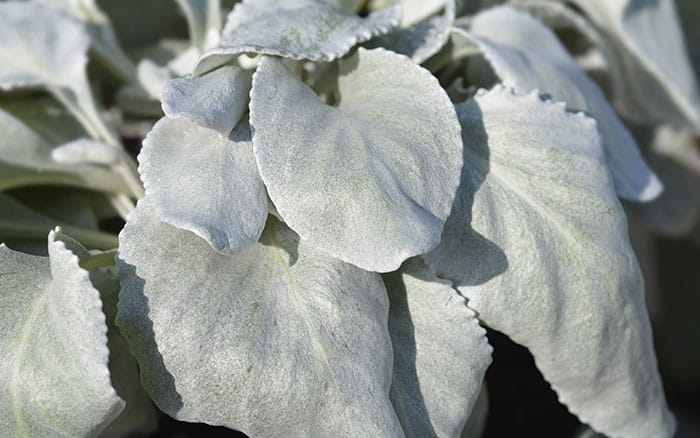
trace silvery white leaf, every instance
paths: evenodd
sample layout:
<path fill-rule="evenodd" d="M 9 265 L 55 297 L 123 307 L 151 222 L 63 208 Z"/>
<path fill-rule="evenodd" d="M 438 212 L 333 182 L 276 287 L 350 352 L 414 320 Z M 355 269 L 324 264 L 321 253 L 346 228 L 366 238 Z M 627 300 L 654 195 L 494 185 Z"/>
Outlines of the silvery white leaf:
<path fill-rule="evenodd" d="M 380 49 L 370 51 L 360 48 L 355 54 L 341 62 L 338 83 L 340 102 L 337 108 L 325 105 L 314 92 L 287 70 L 279 59 L 265 57 L 254 75 L 250 109 L 254 149 L 259 168 L 270 197 L 287 224 L 311 244 L 333 256 L 367 270 L 385 272 L 396 270 L 406 258 L 431 250 L 439 242 L 442 229 L 453 202 L 462 164 L 462 147 L 459 126 L 452 103 L 432 75 L 405 57 Z"/>
<path fill-rule="evenodd" d="M 604 143 L 607 162 L 611 170 L 618 194 L 624 198 L 637 201 L 650 201 L 660 194 L 662 186 L 644 161 L 633 138 L 617 116 L 600 90 L 580 69 L 558 41 L 553 33 L 532 17 L 507 6 L 490 9 L 475 16 L 470 31 L 456 30 L 474 41 L 481 49 L 504 84 L 522 93 L 537 89 L 557 101 L 564 102 L 570 110 L 584 110 L 595 118 Z"/>
<path fill-rule="evenodd" d="M 183 11 L 187 19 L 189 28 L 190 39 L 192 43 L 201 53 L 213 46 L 218 42 L 222 25 L 221 8 L 220 0 L 176 0 L 178 4 Z"/>
<path fill-rule="evenodd" d="M 687 50 L 673 0 L 574 0 L 573 3 L 580 7 L 599 28 L 614 51 L 613 56 L 608 60 L 613 70 L 612 76 L 616 107 L 627 117 L 641 123 L 667 123 L 700 132 L 700 92 L 691 66 L 687 57 Z"/>
<path fill-rule="evenodd" d="M 628 240 L 626 219 L 614 192 L 594 122 L 581 114 L 567 113 L 561 105 L 541 102 L 535 93 L 519 97 L 506 90 L 498 88 L 458 106 L 469 168 L 458 195 L 468 201 L 448 219 L 442 241 L 457 238 L 469 215 L 473 229 L 502 248 L 510 266 L 506 272 L 491 278 L 472 278 L 473 267 L 465 266 L 465 277 L 453 279 L 460 283 L 459 289 L 485 324 L 508 335 L 515 341 L 529 348 L 538 367 L 564 404 L 584 422 L 611 437 L 672 436 L 676 424 L 666 405 L 656 363 L 644 297 L 643 279 Z M 427 257 L 438 273 L 442 268 L 434 263 L 445 248 L 442 244 Z M 484 264 L 476 256 L 470 264 Z"/>
<path fill-rule="evenodd" d="M 473 406 L 467 422 L 461 434 L 460 438 L 473 438 L 482 437 L 484 432 L 489 411 L 489 403 L 487 387 L 484 383 Z"/>
<path fill-rule="evenodd" d="M 67 249 L 63 242 L 57 241 L 52 230 L 48 240 L 49 258 L 17 253 L 0 244 L 0 332 L 0 381 L 0 426 L 3 436 L 45 436 L 60 437 L 95 436 L 118 415 L 124 405 L 111 386 L 109 370 L 105 320 L 99 295 L 90 282 L 87 272 L 79 267 L 77 257 Z"/>
<path fill-rule="evenodd" d="M 407 437 L 459 437 L 465 425 L 479 393 L 486 370 L 491 361 L 491 348 L 486 338 L 486 332 L 479 324 L 473 311 L 468 308 L 464 299 L 452 288 L 451 284 L 435 277 L 420 259 L 413 259 L 404 264 L 401 270 L 384 276 L 390 302 L 389 327 L 394 355 L 394 375 L 390 393 L 392 402 Z"/>
<path fill-rule="evenodd" d="M 87 31 L 75 20 L 55 10 L 33 2 L 15 1 L 0 2 L 0 27 L 4 30 L 0 35 L 0 91 L 19 87 L 36 86 L 44 87 L 49 91 L 77 117 L 93 137 L 100 137 L 104 140 L 114 144 L 118 143 L 113 134 L 104 124 L 93 101 L 85 70 L 87 59 L 86 54 L 90 41 Z"/>
<path fill-rule="evenodd" d="M 222 135 L 227 136 L 238 123 L 243 113 L 247 110 L 252 77 L 252 73 L 234 65 L 226 65 L 214 71 L 199 77 L 179 78 L 168 81 L 162 93 L 162 106 L 165 113 L 169 118 L 186 117 L 200 126 L 218 131 Z"/>
<path fill-rule="evenodd" d="M 174 73 L 169 70 L 167 66 L 161 66 L 149 59 L 142 59 L 137 66 L 138 85 L 140 85 L 146 93 L 148 97 L 154 100 L 160 100 L 162 91 L 166 83 L 174 77 Z"/>
<path fill-rule="evenodd" d="M 445 9 L 442 15 L 433 16 L 410 27 L 406 28 L 400 28 L 389 34 L 380 37 L 373 41 L 377 46 L 381 46 L 396 52 L 409 56 L 414 62 L 421 64 L 440 50 L 446 44 L 449 39 L 450 31 L 455 19 L 455 0 L 446 0 Z"/>
<path fill-rule="evenodd" d="M 119 157 L 115 148 L 100 141 L 85 138 L 81 138 L 55 147 L 51 152 L 52 159 L 60 163 L 74 164 L 83 163 L 110 165 L 119 161 Z"/>
<path fill-rule="evenodd" d="M 99 8 L 94 0 L 32 0 L 45 6 L 57 9 L 79 20 L 85 27 L 91 38 L 91 45 L 95 52 L 106 65 L 117 72 L 124 80 L 131 81 L 135 80 L 135 66 L 123 51 L 117 39 L 108 17 Z"/>
<path fill-rule="evenodd" d="M 17 178 L 26 180 L 17 182 L 20 186 L 35 183 L 39 184 L 47 182 L 44 178 L 50 175 L 42 175 L 43 171 L 55 175 L 49 179 L 57 183 L 112 192 L 124 191 L 128 193 L 128 188 L 120 177 L 115 173 L 103 167 L 84 164 L 63 163 L 55 161 L 52 157 L 53 147 L 37 133 L 32 130 L 16 117 L 0 109 L 0 162 L 12 166 L 28 170 L 23 175 L 17 175 Z M 2 171 L 3 177 L 10 177 L 10 172 Z M 56 174 L 65 174 L 64 178 Z M 32 176 L 34 172 L 36 177 Z"/>
<path fill-rule="evenodd" d="M 267 197 L 253 154 L 248 123 L 242 121 L 230 136 L 223 136 L 216 132 L 196 125 L 186 118 L 170 119 L 166 117 L 158 121 L 143 143 L 143 148 L 139 156 L 139 170 L 144 183 L 145 191 L 160 219 L 178 228 L 191 231 L 207 241 L 218 251 L 225 253 L 233 253 L 258 240 L 264 227 L 267 214 Z"/>
<path fill-rule="evenodd" d="M 118 279 L 114 273 L 106 269 L 92 270 L 90 277 L 95 288 L 100 292 L 107 323 L 107 340 L 110 352 L 109 363 L 112 384 L 118 394 L 125 402 L 124 408 L 118 417 L 100 434 L 100 438 L 122 438 L 136 435 L 145 436 L 156 431 L 160 414 L 155 407 L 140 383 L 138 366 L 136 361 L 129 351 L 128 344 L 115 324 L 118 298 L 121 286 Z"/>
<path fill-rule="evenodd" d="M 244 0 L 240 3 L 236 4 L 227 19 L 220 44 L 203 55 L 195 69 L 195 74 L 199 75 L 225 64 L 242 54 L 248 52 L 316 61 L 329 61 L 343 56 L 354 46 L 373 37 L 387 33 L 398 24 L 400 16 L 400 6 L 393 6 L 371 13 L 365 18 L 349 13 L 345 13 L 320 0 Z"/>
<path fill-rule="evenodd" d="M 431 16 L 439 12 L 446 4 L 448 0 L 370 0 L 370 9 L 375 9 L 385 8 L 398 2 L 401 6 L 401 21 L 400 23 L 402 27 L 409 27 L 427 19 Z"/>
<path fill-rule="evenodd" d="M 289 436 L 404 436 L 389 399 L 392 367 L 392 354 L 388 329 L 388 300 L 380 276 L 328 257 L 310 247 L 283 224 L 272 218 L 261 240 L 237 255 L 222 255 L 192 234 L 159 222 L 146 197 L 139 203 L 120 235 L 120 250 L 117 268 L 123 288 L 120 294 L 117 322 L 137 357 L 144 386 L 161 410 L 180 420 L 204 422 L 240 430 L 252 437 Z"/>

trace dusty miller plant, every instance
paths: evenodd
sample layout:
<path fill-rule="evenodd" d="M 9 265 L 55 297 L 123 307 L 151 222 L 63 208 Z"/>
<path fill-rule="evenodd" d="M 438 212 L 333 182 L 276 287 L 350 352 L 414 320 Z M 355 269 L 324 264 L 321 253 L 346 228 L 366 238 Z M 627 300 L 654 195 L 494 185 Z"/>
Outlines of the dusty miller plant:
<path fill-rule="evenodd" d="M 492 351 L 482 325 L 496 329 L 530 350 L 540 371 L 569 410 L 594 430 L 612 437 L 671 437 L 676 429 L 658 376 L 640 269 L 628 239 L 626 216 L 619 199 L 651 222 L 685 232 L 698 204 L 662 215 L 663 184 L 644 158 L 626 123 L 658 132 L 643 153 L 669 158 L 691 170 L 698 162 L 687 140 L 700 129 L 700 101 L 673 3 L 668 0 L 478 1 L 242 0 L 227 15 L 217 0 L 177 0 L 189 24 L 190 42 L 125 54 L 107 17 L 93 0 L 0 2 L 0 234 L 9 246 L 0 246 L 0 436 L 121 436 L 154 430 L 155 406 L 178 420 L 227 426 L 252 436 L 477 437 L 487 408 L 481 389 Z M 121 141 L 147 132 L 136 163 Z M 117 215 L 126 219 L 118 239 L 99 221 Z M 71 196 L 55 196 L 55 187 L 71 187 Z"/>

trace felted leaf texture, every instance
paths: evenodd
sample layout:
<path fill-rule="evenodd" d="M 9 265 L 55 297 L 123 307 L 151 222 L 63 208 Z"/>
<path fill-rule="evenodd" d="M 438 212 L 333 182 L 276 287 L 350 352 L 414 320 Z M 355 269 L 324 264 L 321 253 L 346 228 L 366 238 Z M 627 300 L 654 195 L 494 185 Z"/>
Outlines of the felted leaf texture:
<path fill-rule="evenodd" d="M 623 198 L 636 201 L 649 201 L 658 196 L 662 189 L 661 184 L 644 161 L 632 136 L 619 119 L 598 87 L 582 72 L 551 31 L 529 15 L 507 6 L 490 9 L 475 16 L 469 30 L 454 28 L 456 32 L 473 41 L 481 50 L 504 85 L 515 88 L 520 94 L 538 90 L 554 100 L 565 103 L 569 109 L 585 111 L 595 118 L 603 140 L 606 156 L 618 194 Z"/>
<path fill-rule="evenodd" d="M 412 26 L 427 19 L 431 16 L 439 12 L 446 4 L 449 0 L 370 0 L 369 2 L 371 9 L 377 9 L 384 8 L 390 5 L 399 3 L 401 6 L 401 27 L 407 27 Z"/>
<path fill-rule="evenodd" d="M 78 259 L 51 231 L 48 241 L 49 258 L 18 253 L 0 245 L 0 333 L 0 355 L 3 359 L 0 365 L 0 428 L 3 436 L 53 436 L 60 437 L 97 436 L 122 410 L 124 403 L 117 395 L 110 382 L 105 320 L 98 291 L 93 288 L 87 272 L 79 268 Z"/>
<path fill-rule="evenodd" d="M 218 131 L 221 135 L 228 136 L 239 121 L 244 112 L 248 109 L 249 94 L 252 80 L 252 72 L 241 68 L 235 65 L 227 65 L 202 76 L 171 79 L 166 84 L 162 92 L 162 105 L 164 113 L 171 118 L 186 117 L 200 126 Z"/>
<path fill-rule="evenodd" d="M 287 436 L 404 436 L 389 399 L 392 368 L 392 353 L 388 329 L 388 300 L 380 276 L 328 257 L 309 246 L 283 224 L 272 217 L 260 241 L 236 255 L 221 255 L 196 236 L 160 222 L 146 197 L 139 203 L 121 234 L 117 271 L 122 282 L 117 321 L 140 364 L 142 383 L 160 409 L 179 420 L 204 422 L 240 430 L 252 437 Z"/>
<path fill-rule="evenodd" d="M 367 270 L 385 272 L 396 270 L 406 258 L 431 250 L 439 241 L 442 228 L 451 208 L 462 165 L 462 150 L 459 125 L 451 102 L 434 77 L 407 58 L 382 49 L 368 50 L 361 48 L 352 56 L 341 62 L 338 83 L 340 102 L 334 107 L 325 104 L 276 58 L 264 58 L 254 76 L 251 97 L 251 120 L 255 155 L 269 195 L 285 222 L 311 244 L 333 256 Z"/>
<path fill-rule="evenodd" d="M 541 372 L 566 406 L 584 422 L 610 437 L 671 437 L 676 425 L 666 405 L 656 363 L 645 304 L 643 279 L 628 240 L 625 217 L 613 189 L 594 122 L 585 116 L 567 113 L 561 105 L 541 102 L 535 93 L 522 97 L 499 87 L 457 106 L 462 126 L 469 172 L 465 172 L 458 196 L 467 200 L 457 205 L 446 225 L 443 242 L 461 238 L 468 226 L 501 247 L 511 267 L 504 273 L 485 280 L 478 277 L 480 269 L 465 265 L 462 275 L 443 271 L 440 261 L 447 258 L 450 247 L 441 245 L 426 258 L 439 275 L 449 274 L 483 323 L 510 336 L 516 342 L 529 348 Z M 484 264 L 477 256 L 470 263 Z"/>
<path fill-rule="evenodd" d="M 0 28 L 4 29 L 0 37 L 0 90 L 7 90 L 19 87 L 44 87 L 50 92 L 78 118 L 91 135 L 102 139 L 112 144 L 118 143 L 113 134 L 103 123 L 93 100 L 85 71 L 90 40 L 88 33 L 79 22 L 55 10 L 34 2 L 16 1 L 0 2 Z"/>
<path fill-rule="evenodd" d="M 229 62 L 243 53 L 274 55 L 295 59 L 305 59 L 315 61 L 330 61 L 344 55 L 357 44 L 388 32 L 399 22 L 401 12 L 400 6 L 391 6 L 371 13 L 365 18 L 338 9 L 322 0 L 245 0 L 235 5 L 227 19 L 219 45 L 206 52 L 200 59 L 195 71 L 197 76 Z"/>
<path fill-rule="evenodd" d="M 406 262 L 401 270 L 384 276 L 390 302 L 389 327 L 394 355 L 394 374 L 390 395 L 393 404 L 407 437 L 459 437 L 470 415 L 473 406 L 479 394 L 485 372 L 491 361 L 491 349 L 486 338 L 484 329 L 480 327 L 474 312 L 467 307 L 464 299 L 446 282 L 435 277 L 420 259 L 413 259 Z"/>
<path fill-rule="evenodd" d="M 616 55 L 607 60 L 611 64 L 616 107 L 627 117 L 641 123 L 667 123 L 700 133 L 700 92 L 691 66 L 687 56 L 687 50 L 673 0 L 631 0 L 617 1 L 595 0 L 575 0 L 572 2 L 584 11 L 598 28 Z"/>
<path fill-rule="evenodd" d="M 258 240 L 264 227 L 267 214 L 267 196 L 254 158 L 248 123 L 243 121 L 229 136 L 222 136 L 218 132 L 201 127 L 186 118 L 171 119 L 166 117 L 158 121 L 143 143 L 143 148 L 139 157 L 141 174 L 146 192 L 160 219 L 178 228 L 191 231 L 207 241 L 217 250 L 223 253 L 233 253 Z"/>

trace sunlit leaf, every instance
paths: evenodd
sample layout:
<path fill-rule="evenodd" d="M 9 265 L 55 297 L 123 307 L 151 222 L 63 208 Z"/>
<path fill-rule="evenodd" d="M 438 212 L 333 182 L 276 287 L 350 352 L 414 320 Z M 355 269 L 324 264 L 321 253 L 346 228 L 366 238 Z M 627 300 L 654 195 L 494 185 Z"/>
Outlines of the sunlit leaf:
<path fill-rule="evenodd" d="M 473 311 L 467 308 L 464 298 L 455 292 L 450 283 L 438 280 L 424 265 L 421 260 L 411 260 L 405 264 L 401 271 L 389 274 L 384 277 L 390 301 L 389 326 L 394 354 L 394 374 L 390 395 L 393 404 L 407 437 L 459 437 L 465 425 L 480 391 L 485 372 L 491 360 L 491 349 L 486 338 L 484 329 L 480 327 Z"/>
<path fill-rule="evenodd" d="M 146 193 L 162 220 L 176 227 L 191 231 L 205 239 L 216 249 L 224 253 L 237 252 L 258 239 L 264 227 L 267 214 L 267 196 L 253 154 L 250 132 L 247 122 L 242 122 L 227 138 L 212 130 L 201 127 L 184 118 L 170 119 L 166 117 L 158 121 L 144 142 L 144 146 L 139 157 L 141 173 Z"/>
<path fill-rule="evenodd" d="M 277 59 L 265 57 L 254 76 L 250 107 L 255 155 L 270 197 L 287 224 L 311 244 L 340 259 L 368 270 L 386 272 L 394 270 L 408 257 L 428 251 L 439 242 L 442 228 L 451 208 L 462 165 L 462 149 L 459 126 L 451 102 L 432 75 L 406 58 L 381 49 L 368 51 L 360 48 L 356 54 L 341 63 L 338 81 L 340 101 L 337 107 L 327 106 Z"/>
<path fill-rule="evenodd" d="M 227 136 L 238 123 L 243 113 L 247 110 L 252 76 L 251 72 L 234 65 L 227 65 L 200 77 L 173 79 L 167 82 L 162 93 L 162 102 L 163 110 L 168 117 L 186 117 L 200 126 L 218 131 L 222 135 Z"/>
<path fill-rule="evenodd" d="M 146 197 L 140 202 L 120 235 L 120 259 L 117 268 L 123 287 L 120 297 L 117 321 L 139 362 L 143 384 L 160 409 L 179 420 L 203 422 L 238 429 L 251 436 L 403 436 L 389 398 L 393 357 L 387 328 L 388 300 L 380 276 L 328 257 L 307 245 L 282 223 L 272 218 L 260 241 L 236 255 L 221 255 L 195 235 L 159 222 Z"/>
<path fill-rule="evenodd" d="M 329 61 L 343 56 L 356 44 L 388 32 L 398 23 L 400 16 L 400 7 L 392 6 L 370 13 L 368 17 L 362 18 L 354 14 L 343 12 L 321 0 L 246 0 L 235 5 L 226 22 L 219 45 L 204 54 L 195 70 L 195 74 L 201 74 L 227 63 L 246 52 L 274 55 L 296 59 L 320 60 Z"/>
<path fill-rule="evenodd" d="M 537 90 L 556 101 L 565 103 L 569 109 L 585 111 L 595 118 L 604 143 L 607 162 L 610 167 L 618 194 L 624 198 L 637 201 L 648 201 L 658 196 L 662 189 L 661 185 L 642 158 L 634 139 L 619 119 L 600 90 L 580 69 L 567 53 L 550 30 L 529 15 L 509 7 L 498 7 L 481 13 L 476 16 L 468 32 L 463 30 L 455 30 L 476 43 L 504 84 L 524 93 Z"/>
<path fill-rule="evenodd" d="M 93 288 L 87 273 L 79 267 L 77 258 L 51 231 L 48 244 L 49 258 L 39 257 L 15 252 L 0 244 L 0 320 L 0 355 L 3 359 L 0 368 L 0 430 L 6 436 L 51 436 L 62 437 L 95 436 L 118 415 L 124 405 L 110 384 L 105 320 L 98 291 Z"/>
<path fill-rule="evenodd" d="M 474 278 L 472 273 L 483 271 L 467 265 L 461 278 L 452 278 L 483 322 L 530 349 L 538 367 L 565 405 L 584 422 L 611 437 L 671 436 L 676 425 L 667 408 L 658 374 L 644 298 L 643 279 L 628 240 L 626 220 L 613 189 L 595 124 L 590 118 L 566 112 L 560 105 L 542 103 L 536 95 L 518 96 L 505 89 L 498 88 L 459 105 L 458 114 L 462 123 L 469 172 L 465 172 L 458 196 L 467 200 L 451 216 L 445 228 L 444 241 L 460 236 L 454 228 L 463 226 L 466 216 L 471 216 L 471 227 L 503 250 L 510 266 L 506 272 L 491 278 Z M 443 269 L 434 263 L 444 257 L 433 257 L 445 249 L 441 244 L 428 259 L 439 274 Z M 470 264 L 483 264 L 476 251 Z"/>

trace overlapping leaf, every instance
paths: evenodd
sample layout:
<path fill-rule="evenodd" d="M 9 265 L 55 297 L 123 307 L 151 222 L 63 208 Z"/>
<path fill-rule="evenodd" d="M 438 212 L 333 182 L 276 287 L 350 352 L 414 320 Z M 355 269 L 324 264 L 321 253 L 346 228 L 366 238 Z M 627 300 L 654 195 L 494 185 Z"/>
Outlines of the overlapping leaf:
<path fill-rule="evenodd" d="M 629 0 L 619 1 L 597 0 L 574 0 L 573 2 L 583 10 L 598 27 L 615 53 L 608 61 L 612 68 L 612 75 L 617 107 L 627 117 L 642 123 L 667 123 L 700 132 L 700 92 L 691 66 L 687 57 L 687 50 L 673 0 Z"/>
<path fill-rule="evenodd" d="M 177 419 L 215 424 L 241 430 L 250 436 L 403 436 L 389 398 L 391 380 L 392 354 L 387 326 L 388 300 L 380 277 L 326 256 L 305 244 L 285 225 L 272 218 L 260 242 L 235 255 L 222 255 L 192 234 L 160 222 L 146 198 L 139 203 L 120 236 L 118 271 L 122 283 L 117 320 L 139 362 L 144 386 L 160 408 Z"/>
<path fill-rule="evenodd" d="M 476 16 L 468 32 L 463 30 L 455 30 L 476 43 L 505 85 L 510 86 L 523 93 L 537 89 L 556 101 L 564 102 L 569 109 L 586 111 L 596 119 L 604 143 L 607 162 L 610 167 L 618 194 L 624 198 L 637 201 L 647 201 L 657 197 L 663 188 L 644 161 L 633 138 L 618 118 L 600 90 L 580 69 L 557 40 L 552 32 L 530 16 L 506 6 L 492 9 L 481 13 Z"/>
<path fill-rule="evenodd" d="M 465 265 L 462 276 L 453 279 L 462 285 L 459 289 L 482 320 L 530 349 L 540 370 L 570 410 L 596 429 L 612 437 L 671 436 L 676 425 L 666 406 L 658 373 L 644 300 L 643 280 L 628 240 L 625 218 L 614 192 L 594 123 L 585 117 L 568 113 L 559 105 L 542 103 L 536 95 L 518 96 L 500 88 L 459 105 L 458 112 L 462 124 L 469 165 L 458 194 L 469 201 L 457 204 L 446 226 L 443 241 L 459 238 L 462 227 L 469 226 L 503 249 L 511 268 L 503 274 L 486 281 L 472 276 L 482 270 Z M 427 258 L 439 274 L 442 270 L 439 262 L 450 254 L 439 254 L 449 248 L 441 245 Z M 484 262 L 476 256 L 470 263 L 478 265 Z"/>
<path fill-rule="evenodd" d="M 484 329 L 480 327 L 473 311 L 467 308 L 465 300 L 454 291 L 449 283 L 438 279 L 427 270 L 422 261 L 415 259 L 406 263 L 400 272 L 389 274 L 384 277 L 390 301 L 389 327 L 394 355 L 394 374 L 391 390 L 391 399 L 407 437 L 459 437 L 465 425 L 480 391 L 485 372 L 490 362 L 491 349 L 486 338 Z"/>
<path fill-rule="evenodd" d="M 224 137 L 215 131 L 198 126 L 186 118 L 171 119 L 166 117 L 157 123 L 144 141 L 144 146 L 139 157 L 141 173 L 146 193 L 160 218 L 171 225 L 196 233 L 218 250 L 224 253 L 237 252 L 258 239 L 264 227 L 267 214 L 267 197 L 253 154 L 250 132 L 247 122 L 243 122 L 228 136 Z"/>
<path fill-rule="evenodd" d="M 200 77 L 172 79 L 166 83 L 162 93 L 162 102 L 163 110 L 168 117 L 186 117 L 200 126 L 218 131 L 221 135 L 228 136 L 239 121 L 243 113 L 247 110 L 252 77 L 252 73 L 235 65 L 227 65 Z"/>
<path fill-rule="evenodd" d="M 48 244 L 49 258 L 39 257 L 15 252 L 0 244 L 0 315 L 0 355 L 3 359 L 0 365 L 0 429 L 5 436 L 58 436 L 62 437 L 95 436 L 119 414 L 124 404 L 111 386 L 108 367 L 108 354 L 105 321 L 98 292 L 93 287 L 87 273 L 79 267 L 77 258 L 51 231 Z"/>
<path fill-rule="evenodd" d="M 329 61 L 343 56 L 356 44 L 388 32 L 398 23 L 400 16 L 400 6 L 392 6 L 371 13 L 365 18 L 339 10 L 322 0 L 245 0 L 236 5 L 228 17 L 219 46 L 205 52 L 195 70 L 195 74 L 201 74 L 227 63 L 241 54 L 248 52 L 280 56 L 296 59 L 306 59 L 316 61 Z"/>
<path fill-rule="evenodd" d="M 265 57 L 254 76 L 250 107 L 254 149 L 260 172 L 273 202 L 286 223 L 310 243 L 336 257 L 368 270 L 386 272 L 397 269 L 403 260 L 431 249 L 439 242 L 442 229 L 452 204 L 462 165 L 462 151 L 459 127 L 452 104 L 433 76 L 404 57 L 381 49 L 368 51 L 360 48 L 357 53 L 342 62 L 338 79 L 340 102 L 337 107 L 327 106 L 277 59 Z"/>

